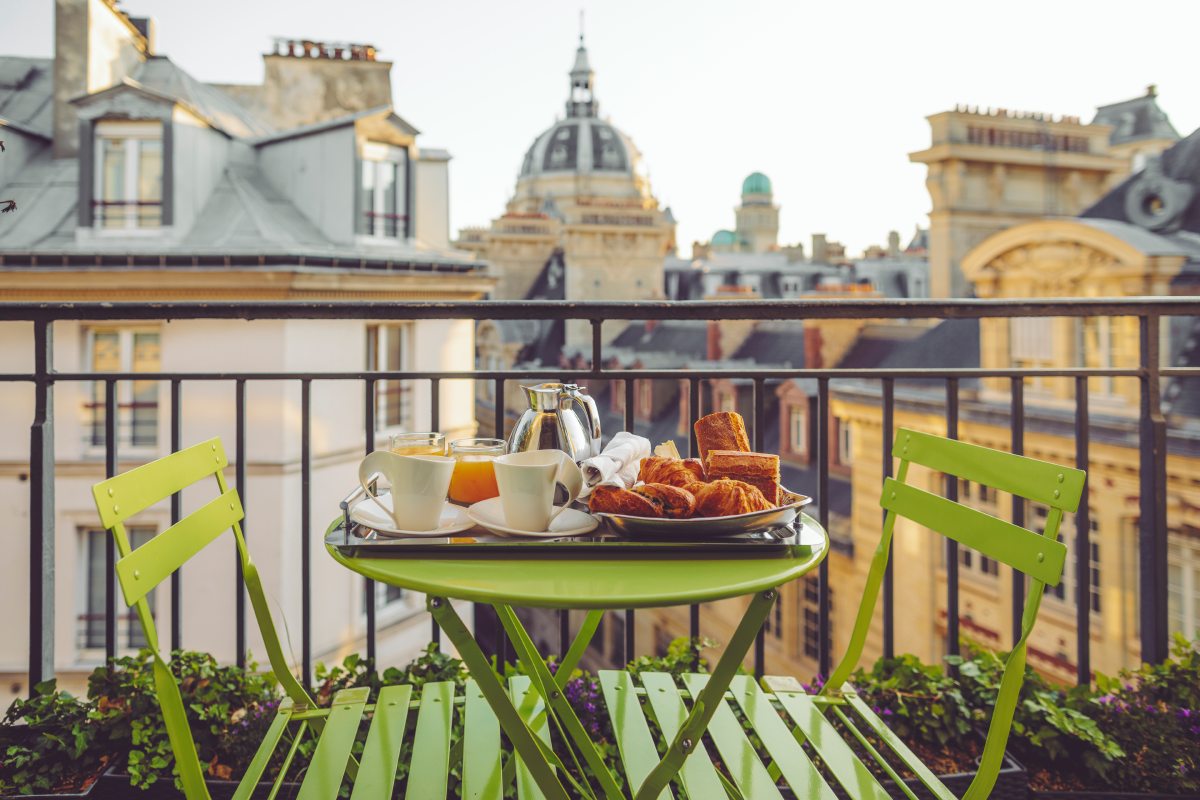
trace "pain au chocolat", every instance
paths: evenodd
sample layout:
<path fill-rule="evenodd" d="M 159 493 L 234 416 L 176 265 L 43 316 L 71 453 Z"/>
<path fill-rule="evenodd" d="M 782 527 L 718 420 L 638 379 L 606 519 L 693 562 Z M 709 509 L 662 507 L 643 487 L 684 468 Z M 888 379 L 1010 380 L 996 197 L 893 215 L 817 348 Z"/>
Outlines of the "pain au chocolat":
<path fill-rule="evenodd" d="M 633 491 L 649 499 L 660 503 L 665 517 L 675 519 L 685 519 L 692 516 L 696 506 L 696 499 L 693 493 L 683 488 L 661 483 L 647 483 L 635 487 Z"/>
<path fill-rule="evenodd" d="M 702 417 L 693 425 L 701 462 L 705 464 L 707 453 L 711 450 L 725 450 L 747 452 L 751 450 L 743 418 L 737 412 L 716 412 Z"/>
<path fill-rule="evenodd" d="M 693 482 L 706 480 L 701 461 L 694 459 L 678 459 L 655 456 L 650 456 L 641 460 L 637 481 L 648 484 L 665 484 L 682 488 Z"/>
<path fill-rule="evenodd" d="M 780 497 L 780 461 L 777 455 L 769 454 L 740 452 L 721 449 L 709 450 L 704 464 L 706 474 L 710 480 L 726 478 L 742 481 L 758 488 L 766 499 L 774 505 L 778 505 Z"/>
<path fill-rule="evenodd" d="M 696 506 L 694 517 L 714 517 L 738 515 L 759 511 L 768 510 L 774 507 L 763 495 L 759 489 L 742 481 L 727 479 L 720 479 L 709 483 L 693 485 L 692 489 L 696 492 Z"/>
<path fill-rule="evenodd" d="M 663 502 L 659 499 L 618 486 L 607 484 L 602 484 L 595 487 L 589 501 L 589 510 L 593 513 L 610 513 L 630 516 L 659 518 L 664 516 Z"/>

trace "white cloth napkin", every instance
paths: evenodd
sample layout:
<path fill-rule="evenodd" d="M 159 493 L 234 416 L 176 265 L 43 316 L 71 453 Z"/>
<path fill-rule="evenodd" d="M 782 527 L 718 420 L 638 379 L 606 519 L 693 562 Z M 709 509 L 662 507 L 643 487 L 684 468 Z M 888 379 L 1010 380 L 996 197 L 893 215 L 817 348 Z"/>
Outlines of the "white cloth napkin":
<path fill-rule="evenodd" d="M 586 497 L 596 485 L 603 483 L 618 483 L 627 487 L 635 483 L 640 461 L 651 454 L 651 446 L 648 439 L 622 430 L 616 434 L 599 456 L 592 457 L 580 462 L 585 484 L 581 497 Z"/>

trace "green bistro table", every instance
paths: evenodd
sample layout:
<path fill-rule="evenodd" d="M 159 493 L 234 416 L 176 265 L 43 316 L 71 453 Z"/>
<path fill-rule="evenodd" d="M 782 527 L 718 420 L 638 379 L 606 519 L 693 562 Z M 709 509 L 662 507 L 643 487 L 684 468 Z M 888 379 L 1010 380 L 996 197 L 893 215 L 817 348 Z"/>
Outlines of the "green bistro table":
<path fill-rule="evenodd" d="M 809 516 L 803 514 L 804 543 L 792 546 L 786 553 L 760 556 L 715 554 L 702 551 L 640 552 L 632 541 L 626 552 L 620 544 L 610 544 L 599 555 L 596 548 L 533 555 L 504 550 L 463 557 L 422 554 L 411 557 L 352 557 L 327 544 L 331 557 L 351 570 L 386 584 L 427 594 L 427 608 L 453 644 L 533 780 L 548 799 L 565 800 L 570 796 L 559 777 L 564 777 L 582 797 L 594 796 L 587 785 L 575 782 L 549 744 L 525 721 L 539 699 L 562 735 L 562 741 L 590 767 L 608 800 L 625 796 L 562 691 L 597 629 L 605 610 L 676 606 L 752 595 L 751 602 L 704 687 L 694 697 L 692 707 L 664 754 L 634 792 L 636 800 L 657 798 L 697 746 L 778 595 L 778 587 L 811 571 L 826 557 L 829 547 L 827 532 Z M 449 600 L 465 600 L 492 605 L 534 689 L 526 694 L 520 709 L 512 702 L 492 666 Z M 553 675 L 514 611 L 514 607 L 590 610 L 584 622 Z M 341 517 L 330 526 L 330 534 L 342 524 Z"/>

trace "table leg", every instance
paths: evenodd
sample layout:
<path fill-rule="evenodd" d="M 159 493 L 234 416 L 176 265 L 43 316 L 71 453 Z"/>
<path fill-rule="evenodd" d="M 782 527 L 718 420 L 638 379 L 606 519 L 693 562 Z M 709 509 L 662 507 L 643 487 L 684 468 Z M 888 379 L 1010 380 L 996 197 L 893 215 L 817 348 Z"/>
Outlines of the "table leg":
<path fill-rule="evenodd" d="M 500 724 L 542 791 L 549 800 L 569 800 L 567 792 L 551 767 L 551 758 L 557 763 L 557 757 L 543 745 L 524 723 L 488 660 L 449 601 L 444 598 L 427 596 L 427 607 L 447 636 L 452 641 L 480 690 L 496 714 Z"/>
<path fill-rule="evenodd" d="M 678 773 L 687 757 L 698 744 L 739 667 L 753 644 L 757 633 L 764 623 L 777 596 L 777 590 L 768 590 L 755 595 L 705 687 L 694 699 L 691 711 L 670 745 L 665 755 L 636 790 L 635 800 L 651 800 L 657 796 Z"/>
<path fill-rule="evenodd" d="M 538 653 L 532 640 L 511 607 L 497 603 L 495 607 L 500 619 L 534 688 L 541 694 L 557 723 L 574 743 L 577 750 L 591 769 L 606 797 L 612 800 L 620 800 L 624 794 L 562 691 L 569 674 L 568 670 L 560 668 L 558 677 L 561 683 L 549 671 L 542 656 Z M 586 640 L 579 651 L 586 648 Z"/>

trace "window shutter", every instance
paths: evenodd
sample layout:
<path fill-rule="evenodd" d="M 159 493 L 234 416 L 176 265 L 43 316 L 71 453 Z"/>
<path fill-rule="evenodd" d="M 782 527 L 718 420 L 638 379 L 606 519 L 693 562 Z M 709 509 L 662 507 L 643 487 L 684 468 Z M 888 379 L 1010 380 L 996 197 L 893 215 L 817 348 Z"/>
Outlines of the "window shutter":
<path fill-rule="evenodd" d="M 94 135 L 94 122 L 90 120 L 79 120 L 79 151 L 78 209 L 77 218 L 79 227 L 92 227 L 93 220 L 94 174 L 95 170 L 94 161 L 95 146 Z"/>
<path fill-rule="evenodd" d="M 162 176 L 161 199 L 161 226 L 170 226 L 173 222 L 173 122 L 165 119 L 162 124 Z"/>
<path fill-rule="evenodd" d="M 361 235 L 366 233 L 365 218 L 364 214 L 365 210 L 362 206 L 363 162 L 361 158 L 355 157 L 353 163 L 353 201 L 352 205 L 353 221 L 353 230 L 355 234 Z"/>

